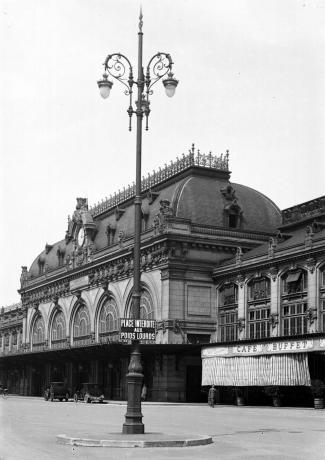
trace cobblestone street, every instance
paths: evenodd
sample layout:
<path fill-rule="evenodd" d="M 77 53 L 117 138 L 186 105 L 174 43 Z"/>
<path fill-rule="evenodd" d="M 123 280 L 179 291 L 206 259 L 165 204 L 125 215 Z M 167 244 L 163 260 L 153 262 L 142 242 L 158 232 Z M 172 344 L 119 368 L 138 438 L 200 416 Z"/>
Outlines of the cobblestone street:
<path fill-rule="evenodd" d="M 213 444 L 205 446 L 178 448 L 100 448 L 72 447 L 57 444 L 55 435 L 62 434 L 104 439 L 107 433 L 120 433 L 127 405 L 112 403 L 101 405 L 67 402 L 46 402 L 40 398 L 10 397 L 0 400 L 1 419 L 0 430 L 0 460 L 57 460 L 74 458 L 79 459 L 158 459 L 265 459 L 308 459 L 319 460 L 324 459 L 325 443 L 325 410 L 261 407 L 215 406 L 214 410 L 205 405 L 198 405 L 145 403 L 142 407 L 146 433 L 193 434 L 201 434 L 213 436 Z"/>

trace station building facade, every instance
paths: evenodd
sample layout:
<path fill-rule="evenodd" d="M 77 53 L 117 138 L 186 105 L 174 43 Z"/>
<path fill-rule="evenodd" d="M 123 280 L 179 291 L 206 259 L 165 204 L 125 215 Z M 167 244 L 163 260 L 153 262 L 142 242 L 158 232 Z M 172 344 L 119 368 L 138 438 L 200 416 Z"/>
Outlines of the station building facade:
<path fill-rule="evenodd" d="M 321 222 L 324 215 L 324 199 L 315 200 L 312 213 L 307 210 L 305 216 L 293 219 L 290 209 L 282 212 L 271 200 L 249 187 L 231 182 L 227 154 L 219 156 L 201 154 L 193 148 L 188 153 L 143 179 L 142 186 L 141 283 L 141 318 L 157 321 L 156 340 L 141 345 L 144 375 L 148 390 L 148 399 L 160 401 L 197 401 L 206 396 L 201 391 L 201 383 L 208 384 L 204 358 L 202 375 L 201 353 L 207 348 L 237 342 L 272 340 L 282 336 L 319 335 L 324 328 L 320 297 L 324 294 L 320 279 L 323 268 L 324 234 Z M 50 381 L 64 381 L 72 392 L 84 382 L 97 382 L 104 388 L 105 396 L 111 399 L 126 399 L 126 376 L 131 344 L 120 339 L 120 319 L 131 317 L 134 221 L 134 185 L 125 188 L 92 208 L 88 207 L 87 199 L 79 198 L 63 239 L 53 244 L 48 244 L 29 267 L 22 267 L 20 294 L 22 303 L 0 311 L 0 380 L 14 393 L 40 396 Z M 302 284 L 303 290 L 297 292 L 296 307 L 291 307 L 293 279 Z M 255 290 L 269 295 L 256 298 Z M 302 225 L 311 229 L 306 238 Z M 315 261 L 311 270 L 311 258 Z"/>

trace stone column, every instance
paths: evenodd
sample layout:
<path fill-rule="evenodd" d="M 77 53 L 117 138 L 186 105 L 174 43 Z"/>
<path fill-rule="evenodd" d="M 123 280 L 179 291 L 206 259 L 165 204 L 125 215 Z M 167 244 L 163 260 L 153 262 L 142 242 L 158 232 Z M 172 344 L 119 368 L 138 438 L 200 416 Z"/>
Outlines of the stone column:
<path fill-rule="evenodd" d="M 246 305 L 247 301 L 247 285 L 243 276 L 244 275 L 238 275 L 237 279 L 238 291 L 238 339 L 241 340 L 245 339 L 247 336 L 246 328 L 247 330 L 247 309 Z"/>
<path fill-rule="evenodd" d="M 308 305 L 307 310 L 308 326 L 308 332 L 310 333 L 317 332 L 318 328 L 317 329 L 317 324 L 319 320 L 319 313 L 317 316 L 317 293 L 318 289 L 317 282 L 317 273 L 315 267 L 317 262 L 312 258 L 307 259 L 308 281 Z"/>

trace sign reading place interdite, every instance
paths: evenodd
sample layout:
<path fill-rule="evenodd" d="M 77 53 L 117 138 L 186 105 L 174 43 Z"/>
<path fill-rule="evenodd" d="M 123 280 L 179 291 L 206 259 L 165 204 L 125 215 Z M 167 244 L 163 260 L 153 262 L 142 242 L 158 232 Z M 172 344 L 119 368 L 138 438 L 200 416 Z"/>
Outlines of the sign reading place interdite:
<path fill-rule="evenodd" d="M 156 320 L 133 319 L 125 318 L 120 318 L 120 340 L 138 340 L 155 341 L 156 335 Z"/>

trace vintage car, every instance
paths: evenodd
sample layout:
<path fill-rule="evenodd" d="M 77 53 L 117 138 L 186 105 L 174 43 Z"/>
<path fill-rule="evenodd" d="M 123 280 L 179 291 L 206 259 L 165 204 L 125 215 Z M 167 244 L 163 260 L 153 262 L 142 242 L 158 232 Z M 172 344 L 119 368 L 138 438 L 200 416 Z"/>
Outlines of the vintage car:
<path fill-rule="evenodd" d="M 60 401 L 64 401 L 62 400 L 68 401 L 68 400 L 70 396 L 70 392 L 64 382 L 51 382 L 49 387 L 46 388 L 44 395 L 44 399 L 47 401 L 49 400 L 54 401 L 52 400 L 57 399 Z"/>
<path fill-rule="evenodd" d="M 104 394 L 102 389 L 99 384 L 95 383 L 83 383 L 81 389 L 79 389 L 75 392 L 74 397 L 74 401 L 77 402 L 78 400 L 82 400 L 87 403 L 103 403 L 104 399 Z"/>

